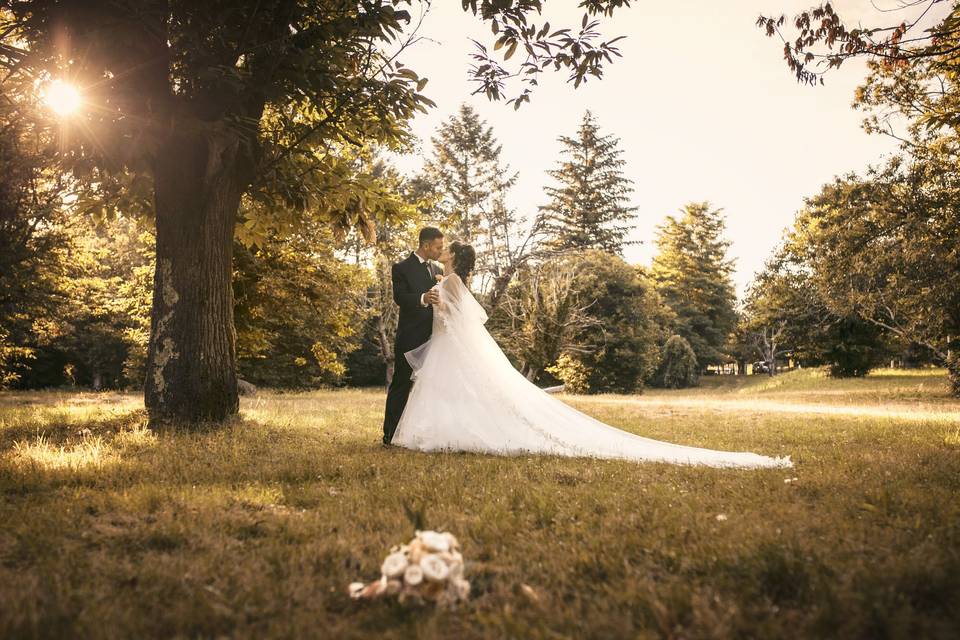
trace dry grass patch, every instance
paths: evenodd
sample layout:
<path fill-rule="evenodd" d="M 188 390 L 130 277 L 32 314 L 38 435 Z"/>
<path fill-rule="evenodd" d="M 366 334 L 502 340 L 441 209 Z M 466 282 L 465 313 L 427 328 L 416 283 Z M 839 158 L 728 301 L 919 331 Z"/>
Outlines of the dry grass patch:
<path fill-rule="evenodd" d="M 384 450 L 378 444 L 383 395 L 372 390 L 266 394 L 243 401 L 241 420 L 220 429 L 194 434 L 145 432 L 137 397 L 51 394 L 0 394 L 0 603 L 0 637 L 425 637 L 429 638 L 578 637 L 952 637 L 960 624 L 960 448 L 955 443 L 958 424 L 940 420 L 899 421 L 868 416 L 780 414 L 709 406 L 656 406 L 569 399 L 596 417 L 636 433 L 686 444 L 794 456 L 796 469 L 741 471 L 542 457 L 510 458 Z M 385 549 L 411 535 L 410 510 L 428 526 L 455 531 L 463 544 L 475 597 L 458 611 L 407 608 L 386 602 L 358 604 L 345 595 L 348 582 L 376 577 Z M 708 391 L 719 399 L 743 396 L 734 388 Z M 651 394 L 679 401 L 708 393 Z"/>

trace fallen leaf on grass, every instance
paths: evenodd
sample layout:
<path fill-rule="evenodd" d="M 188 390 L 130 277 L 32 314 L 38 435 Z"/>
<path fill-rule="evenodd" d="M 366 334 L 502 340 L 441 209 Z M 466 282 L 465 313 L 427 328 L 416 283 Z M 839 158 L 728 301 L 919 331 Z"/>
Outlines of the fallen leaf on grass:
<path fill-rule="evenodd" d="M 541 603 L 541 599 L 539 595 L 535 589 L 529 585 L 521 582 L 520 589 L 522 594 L 529 600 L 533 603 L 538 605 Z"/>

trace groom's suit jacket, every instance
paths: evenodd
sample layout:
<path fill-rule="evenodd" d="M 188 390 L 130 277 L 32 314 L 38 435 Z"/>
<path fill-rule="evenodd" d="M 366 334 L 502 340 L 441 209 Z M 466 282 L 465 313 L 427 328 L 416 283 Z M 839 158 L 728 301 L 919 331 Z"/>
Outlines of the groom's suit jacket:
<path fill-rule="evenodd" d="M 423 306 L 420 297 L 436 284 L 436 275 L 442 274 L 442 270 L 429 262 L 421 263 L 415 254 L 411 253 L 406 259 L 393 265 L 392 272 L 393 298 L 399 309 L 399 315 L 396 338 L 396 348 L 395 355 L 398 361 L 403 357 L 403 353 L 421 345 L 429 339 L 432 332 L 433 310 L 431 305 Z"/>

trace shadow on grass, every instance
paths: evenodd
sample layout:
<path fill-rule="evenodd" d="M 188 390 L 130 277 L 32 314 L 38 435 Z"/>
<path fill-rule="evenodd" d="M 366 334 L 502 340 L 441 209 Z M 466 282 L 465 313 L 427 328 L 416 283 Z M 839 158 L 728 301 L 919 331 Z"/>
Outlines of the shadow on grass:
<path fill-rule="evenodd" d="M 279 425 L 239 417 L 225 423 L 194 426 L 188 429 L 169 425 L 156 429 L 146 429 L 147 417 L 142 409 L 115 416 L 97 416 L 79 423 L 63 420 L 48 413 L 40 424 L 19 420 L 0 429 L 0 493 L 23 495 L 66 487 L 122 488 L 141 483 L 151 483 L 199 486 L 244 483 L 297 485 L 305 482 L 334 481 L 348 475 L 353 481 L 377 476 L 380 470 L 403 459 L 408 464 L 416 454 L 400 449 L 384 449 L 379 442 L 364 440 L 365 434 L 345 437 L 343 433 L 304 426 Z"/>
<path fill-rule="evenodd" d="M 67 446 L 93 436 L 112 438 L 121 432 L 146 427 L 146 413 L 141 409 L 115 415 L 103 415 L 78 420 L 52 412 L 43 416 L 39 424 L 29 420 L 18 420 L 0 429 L 0 454 L 9 451 L 15 444 L 42 438 L 51 445 Z"/>

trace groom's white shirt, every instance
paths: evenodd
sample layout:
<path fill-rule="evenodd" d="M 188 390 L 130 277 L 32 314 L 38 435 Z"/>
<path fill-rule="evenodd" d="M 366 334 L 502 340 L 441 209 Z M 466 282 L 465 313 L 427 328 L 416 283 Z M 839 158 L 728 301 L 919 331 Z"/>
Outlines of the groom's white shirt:
<path fill-rule="evenodd" d="M 426 260 L 422 257 L 415 251 L 413 252 L 421 264 L 426 263 Z M 424 302 L 424 298 L 425 294 L 421 294 L 420 303 L 424 308 L 430 306 Z"/>

